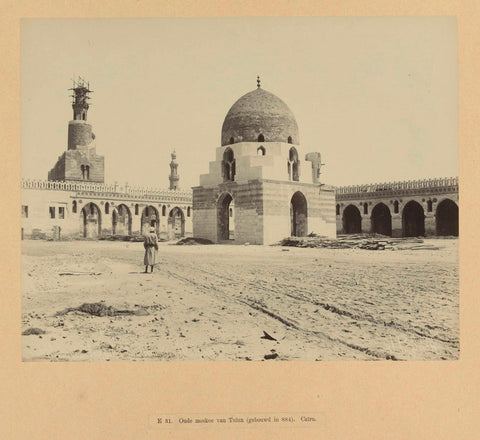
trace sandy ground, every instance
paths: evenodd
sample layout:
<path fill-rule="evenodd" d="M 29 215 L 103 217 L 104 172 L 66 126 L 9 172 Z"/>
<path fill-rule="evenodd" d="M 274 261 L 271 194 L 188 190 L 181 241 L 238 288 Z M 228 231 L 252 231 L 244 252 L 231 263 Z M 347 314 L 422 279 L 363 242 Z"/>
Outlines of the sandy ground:
<path fill-rule="evenodd" d="M 153 274 L 143 274 L 143 243 L 73 241 L 69 242 L 23 241 L 22 246 L 23 280 L 22 329 L 39 328 L 46 334 L 22 336 L 23 360 L 28 361 L 214 360 L 264 360 L 265 355 L 278 355 L 275 360 L 425 360 L 458 359 L 459 352 L 458 240 L 431 239 L 427 242 L 439 246 L 439 250 L 372 251 L 357 249 L 310 249 L 257 246 L 212 245 L 178 246 L 166 243 L 160 244 L 158 266 Z M 77 311 L 55 314 L 91 301 L 122 309 L 140 311 L 139 315 L 105 316 L 99 317 Z M 262 338 L 265 331 L 277 341 Z M 65 273 L 87 272 L 79 275 L 59 275 Z"/>

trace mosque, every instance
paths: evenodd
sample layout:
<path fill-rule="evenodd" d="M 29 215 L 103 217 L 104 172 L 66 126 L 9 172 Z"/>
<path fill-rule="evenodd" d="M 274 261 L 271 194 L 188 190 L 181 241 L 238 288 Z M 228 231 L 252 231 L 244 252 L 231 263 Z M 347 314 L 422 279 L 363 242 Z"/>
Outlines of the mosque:
<path fill-rule="evenodd" d="M 320 181 L 322 163 L 320 153 L 301 145 L 298 126 L 293 113 L 281 99 L 262 88 L 258 77 L 257 88 L 238 99 L 227 113 L 221 131 L 221 142 L 209 167 L 209 173 L 200 176 L 199 185 L 190 190 L 179 190 L 178 162 L 174 151 L 170 162 L 169 188 L 142 188 L 104 183 L 104 157 L 96 154 L 96 139 L 87 118 L 91 90 L 87 82 L 80 78 L 73 85 L 73 119 L 69 122 L 67 148 L 48 174 L 48 180 L 22 180 L 22 238 L 85 238 L 94 239 L 117 236 L 128 237 L 142 234 L 153 225 L 161 239 L 172 239 L 188 236 L 207 239 L 215 243 L 256 244 L 272 244 L 288 236 L 305 236 L 311 233 L 332 238 L 338 234 L 375 233 L 396 237 L 441 235 L 458 236 L 458 177 L 338 187 L 328 185 Z"/>
<path fill-rule="evenodd" d="M 73 118 L 68 125 L 68 139 L 67 150 L 60 156 L 48 175 L 48 180 L 22 180 L 22 193 L 21 227 L 22 238 L 45 238 L 54 239 L 79 238 L 96 239 L 116 236 L 125 238 L 145 233 L 151 226 L 155 226 L 158 236 L 162 239 L 173 239 L 192 235 L 192 190 L 180 190 L 179 183 L 178 165 L 175 152 L 171 154 L 169 188 L 145 188 L 104 182 L 104 157 L 96 154 L 96 140 L 91 126 L 87 121 L 90 95 L 91 91 L 87 82 L 80 78 L 73 85 Z"/>

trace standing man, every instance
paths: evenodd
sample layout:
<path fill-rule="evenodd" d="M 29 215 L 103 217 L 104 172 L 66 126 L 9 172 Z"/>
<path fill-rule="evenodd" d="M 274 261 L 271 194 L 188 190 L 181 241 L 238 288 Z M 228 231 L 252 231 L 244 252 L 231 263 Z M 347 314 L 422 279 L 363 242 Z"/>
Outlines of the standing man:
<path fill-rule="evenodd" d="M 152 273 L 155 264 L 158 248 L 158 240 L 157 236 L 155 232 L 155 228 L 152 226 L 148 234 L 144 238 L 144 242 L 145 254 L 144 259 L 145 269 L 145 273 L 149 272 L 148 271 L 148 266 L 150 266 Z"/>

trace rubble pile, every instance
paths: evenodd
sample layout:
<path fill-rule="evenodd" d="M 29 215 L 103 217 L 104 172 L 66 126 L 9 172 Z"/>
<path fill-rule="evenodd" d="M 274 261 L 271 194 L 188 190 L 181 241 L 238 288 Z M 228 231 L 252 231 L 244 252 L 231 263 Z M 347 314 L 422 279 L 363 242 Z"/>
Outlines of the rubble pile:
<path fill-rule="evenodd" d="M 283 246 L 307 248 L 355 249 L 378 250 L 437 250 L 439 248 L 430 244 L 425 243 L 423 238 L 418 237 L 394 238 L 377 234 L 361 234 L 341 235 L 334 239 L 311 234 L 306 237 L 288 237 L 279 242 L 278 245 Z"/>

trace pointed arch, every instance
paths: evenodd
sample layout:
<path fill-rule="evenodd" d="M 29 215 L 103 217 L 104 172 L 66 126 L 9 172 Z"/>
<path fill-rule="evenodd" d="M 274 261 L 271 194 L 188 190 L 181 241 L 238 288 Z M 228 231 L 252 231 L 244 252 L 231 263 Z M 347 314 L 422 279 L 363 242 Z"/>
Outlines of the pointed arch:
<path fill-rule="evenodd" d="M 88 238 L 98 238 L 101 234 L 102 219 L 101 218 L 101 212 L 98 206 L 95 203 L 91 202 L 84 206 L 81 213 L 83 221 L 83 229 L 82 233 L 83 237 Z"/>
<path fill-rule="evenodd" d="M 382 203 L 377 203 L 371 212 L 371 232 L 380 234 L 388 236 L 392 236 L 392 219 L 390 210 L 386 204 Z"/>
<path fill-rule="evenodd" d="M 141 231 L 143 235 L 147 234 L 151 226 L 155 227 L 157 235 L 159 234 L 159 225 L 160 221 L 159 214 L 157 210 L 154 206 L 149 205 L 144 208 L 142 212 L 141 221 Z"/>
<path fill-rule="evenodd" d="M 235 225 L 234 215 L 230 216 L 230 208 L 234 207 L 234 200 L 231 194 L 227 192 L 221 194 L 217 201 L 217 226 L 218 242 L 226 240 L 233 239 L 234 235 Z"/>
<path fill-rule="evenodd" d="M 417 202 L 412 200 L 407 203 L 403 209 L 402 214 L 402 231 L 404 237 L 410 237 L 425 236 L 425 216 L 423 207 Z"/>
<path fill-rule="evenodd" d="M 362 230 L 361 227 L 362 218 L 359 209 L 355 206 L 351 204 L 344 209 L 343 214 L 342 220 L 343 228 L 343 232 L 346 234 L 361 233 Z"/>
<path fill-rule="evenodd" d="M 458 206 L 455 202 L 450 199 L 444 199 L 437 205 L 436 214 L 436 235 L 441 236 L 459 236 L 459 213 Z"/>
<path fill-rule="evenodd" d="M 307 201 L 303 193 L 298 191 L 293 194 L 291 199 L 290 206 L 291 228 L 291 235 L 293 236 L 302 237 L 308 235 L 308 212 Z"/>

